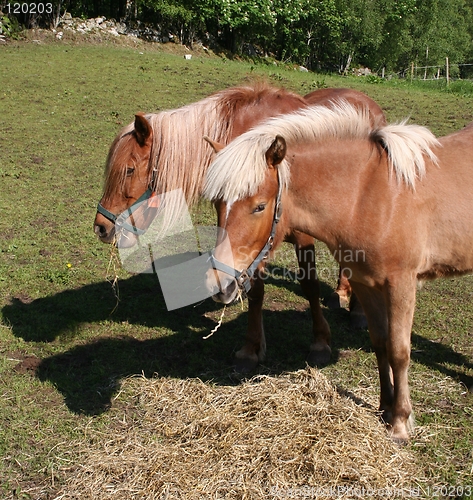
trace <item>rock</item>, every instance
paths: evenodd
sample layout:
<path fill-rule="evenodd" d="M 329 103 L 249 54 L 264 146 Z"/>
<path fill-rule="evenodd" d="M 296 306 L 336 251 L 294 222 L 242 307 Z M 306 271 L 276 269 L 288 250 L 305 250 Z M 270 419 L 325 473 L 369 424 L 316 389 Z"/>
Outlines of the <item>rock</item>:
<path fill-rule="evenodd" d="M 127 34 L 127 27 L 125 23 L 117 23 L 115 27 L 116 31 L 120 34 L 123 35 Z"/>
<path fill-rule="evenodd" d="M 57 28 L 62 28 L 61 36 L 57 31 L 52 31 L 56 38 L 61 39 L 63 36 L 63 31 L 72 31 L 81 34 L 85 34 L 99 31 L 108 33 L 116 37 L 122 36 L 126 36 L 138 38 L 142 38 L 149 41 L 161 43 L 168 43 L 174 39 L 174 35 L 169 33 L 163 36 L 159 26 L 147 25 L 137 20 L 127 25 L 125 22 L 116 22 L 112 19 L 108 20 L 105 16 L 101 16 L 85 20 L 77 18 L 73 18 L 71 14 L 66 12 L 59 21 Z"/>

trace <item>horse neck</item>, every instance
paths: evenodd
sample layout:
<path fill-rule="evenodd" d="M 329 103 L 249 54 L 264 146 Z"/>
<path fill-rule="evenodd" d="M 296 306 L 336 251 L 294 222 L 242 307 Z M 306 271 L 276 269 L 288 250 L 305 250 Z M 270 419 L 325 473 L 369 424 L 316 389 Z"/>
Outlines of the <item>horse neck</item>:
<path fill-rule="evenodd" d="M 272 117 L 279 115 L 287 114 L 307 106 L 306 101 L 301 97 L 295 94 L 279 91 L 268 94 L 263 98 L 258 99 L 243 105 L 238 106 L 234 109 L 233 126 L 230 138 L 233 139 L 237 137 L 263 121 Z"/>

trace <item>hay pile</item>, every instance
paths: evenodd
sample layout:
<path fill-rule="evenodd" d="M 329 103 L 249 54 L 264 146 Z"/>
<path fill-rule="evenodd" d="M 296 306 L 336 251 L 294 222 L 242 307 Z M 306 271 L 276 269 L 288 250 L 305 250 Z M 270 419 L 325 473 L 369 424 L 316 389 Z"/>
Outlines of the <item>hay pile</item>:
<path fill-rule="evenodd" d="M 412 485 L 415 472 L 413 460 L 408 451 L 397 447 L 389 439 L 376 414 L 356 405 L 353 401 L 340 395 L 321 372 L 309 368 L 277 377 L 259 376 L 236 387 L 211 385 L 198 380 L 154 379 L 134 378 L 126 380 L 123 388 L 128 406 L 114 408 L 114 428 L 107 428 L 106 433 L 88 431 L 82 441 L 76 444 L 81 450 L 81 463 L 68 472 L 66 484 L 57 498 L 132 499 L 229 499 L 324 498 L 355 498 L 362 488 L 373 492 L 388 488 L 407 488 Z"/>

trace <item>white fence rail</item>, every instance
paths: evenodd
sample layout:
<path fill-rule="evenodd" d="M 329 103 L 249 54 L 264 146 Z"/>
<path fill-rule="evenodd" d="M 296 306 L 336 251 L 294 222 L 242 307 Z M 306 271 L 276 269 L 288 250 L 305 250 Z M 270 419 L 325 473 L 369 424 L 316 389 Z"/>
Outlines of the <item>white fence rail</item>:
<path fill-rule="evenodd" d="M 405 76 L 410 76 L 411 80 L 415 79 L 430 80 L 438 80 L 445 79 L 448 85 L 452 77 L 457 79 L 460 74 L 462 68 L 472 67 L 473 63 L 457 64 L 450 64 L 447 56 L 444 65 L 436 65 L 418 66 L 413 63 L 412 62 L 410 70 L 404 72 Z"/>

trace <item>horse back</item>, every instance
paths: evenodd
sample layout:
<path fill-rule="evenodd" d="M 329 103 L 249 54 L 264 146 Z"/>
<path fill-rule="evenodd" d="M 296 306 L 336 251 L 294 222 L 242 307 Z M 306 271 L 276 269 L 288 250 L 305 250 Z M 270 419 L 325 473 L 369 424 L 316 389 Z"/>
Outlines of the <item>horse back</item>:
<path fill-rule="evenodd" d="M 290 113 L 307 106 L 306 102 L 301 96 L 283 89 L 268 86 L 261 89 L 257 89 L 252 92 L 242 93 L 236 97 L 234 95 L 231 101 L 227 97 L 220 102 L 221 115 L 222 120 L 231 119 L 233 123 L 230 140 L 237 137 L 251 128 L 265 120 L 278 115 Z M 230 105 L 232 111 L 228 111 Z"/>
<path fill-rule="evenodd" d="M 343 88 L 326 88 L 316 90 L 304 96 L 305 101 L 310 105 L 322 105 L 327 106 L 334 102 L 342 100 L 346 101 L 357 108 L 367 108 L 369 111 L 372 123 L 376 126 L 381 126 L 386 125 L 387 122 L 383 111 L 377 102 L 362 92 L 353 89 Z"/>

